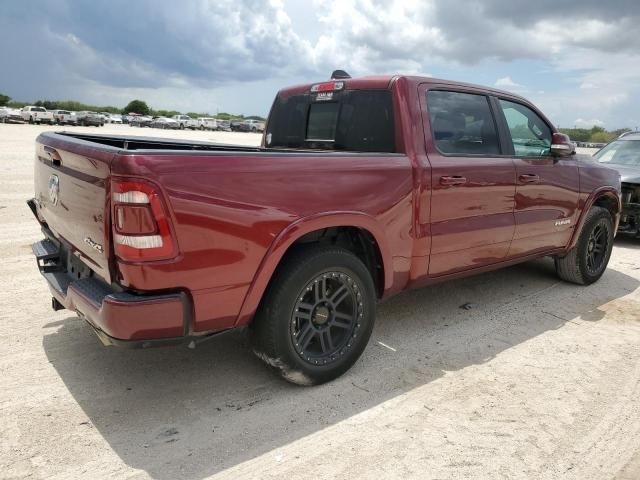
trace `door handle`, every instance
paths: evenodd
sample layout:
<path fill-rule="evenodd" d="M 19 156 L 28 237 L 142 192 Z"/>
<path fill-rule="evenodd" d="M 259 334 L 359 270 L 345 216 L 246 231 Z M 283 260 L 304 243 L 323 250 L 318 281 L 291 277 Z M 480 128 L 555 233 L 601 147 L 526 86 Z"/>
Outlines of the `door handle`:
<path fill-rule="evenodd" d="M 467 183 L 467 179 L 466 177 L 458 176 L 441 176 L 440 179 L 440 184 L 443 185 L 459 185 Z"/>
<path fill-rule="evenodd" d="M 519 176 L 519 181 L 522 183 L 538 183 L 540 179 L 538 175 L 534 174 L 523 174 Z"/>

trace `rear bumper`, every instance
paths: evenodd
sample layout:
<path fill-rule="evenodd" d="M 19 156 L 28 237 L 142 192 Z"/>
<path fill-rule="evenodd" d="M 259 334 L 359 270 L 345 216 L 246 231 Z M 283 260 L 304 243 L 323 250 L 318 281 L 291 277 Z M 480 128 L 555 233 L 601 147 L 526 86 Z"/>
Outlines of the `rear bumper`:
<path fill-rule="evenodd" d="M 70 264 L 67 254 L 70 250 L 53 238 L 47 238 L 31 246 L 41 273 L 47 281 L 53 297 L 65 308 L 75 312 L 92 326 L 104 344 L 136 348 L 141 348 L 159 345 L 180 343 L 190 340 L 192 307 L 189 295 L 183 292 L 142 295 L 121 291 L 116 287 L 111 286 L 94 276 L 86 276 L 81 269 L 74 268 L 74 273 L 68 271 L 68 265 L 77 264 L 78 260 L 73 258 Z"/>

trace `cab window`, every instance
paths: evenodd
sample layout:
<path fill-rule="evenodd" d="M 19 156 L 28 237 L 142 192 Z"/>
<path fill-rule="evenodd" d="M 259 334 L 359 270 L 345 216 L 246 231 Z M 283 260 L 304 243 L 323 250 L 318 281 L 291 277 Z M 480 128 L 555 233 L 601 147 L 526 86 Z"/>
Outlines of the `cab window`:
<path fill-rule="evenodd" d="M 432 132 L 436 147 L 441 153 L 451 155 L 496 155 L 501 153 L 494 121 L 487 97 L 483 95 L 437 90 L 429 90 L 427 94 L 427 104 Z"/>
<path fill-rule="evenodd" d="M 522 157 L 538 157 L 550 155 L 550 148 L 552 141 L 552 132 L 548 125 L 531 109 L 523 105 L 505 100 L 501 99 L 499 100 L 510 134 L 515 154 L 515 156 Z"/>

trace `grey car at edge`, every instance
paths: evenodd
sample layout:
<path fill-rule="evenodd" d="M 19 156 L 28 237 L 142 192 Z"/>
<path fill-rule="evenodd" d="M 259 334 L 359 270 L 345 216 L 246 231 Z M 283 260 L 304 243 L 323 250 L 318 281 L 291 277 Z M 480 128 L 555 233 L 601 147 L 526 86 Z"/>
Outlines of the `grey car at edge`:
<path fill-rule="evenodd" d="M 618 171 L 621 177 L 621 195 L 623 208 L 618 232 L 634 235 L 640 239 L 640 132 L 635 131 L 623 134 L 594 154 L 596 160 Z"/>

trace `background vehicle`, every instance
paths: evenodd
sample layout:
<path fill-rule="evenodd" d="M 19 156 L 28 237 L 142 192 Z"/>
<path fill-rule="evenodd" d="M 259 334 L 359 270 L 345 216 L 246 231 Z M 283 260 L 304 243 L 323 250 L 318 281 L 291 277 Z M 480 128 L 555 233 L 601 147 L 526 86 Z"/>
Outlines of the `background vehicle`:
<path fill-rule="evenodd" d="M 102 115 L 96 112 L 86 111 L 76 112 L 76 117 L 78 125 L 83 126 L 95 126 L 99 127 L 104 125 L 104 119 Z"/>
<path fill-rule="evenodd" d="M 216 119 L 216 123 L 217 125 L 216 129 L 219 131 L 231 131 L 231 127 L 230 122 L 229 120 L 224 120 Z"/>
<path fill-rule="evenodd" d="M 259 121 L 249 119 L 251 120 L 246 120 L 242 122 L 238 125 L 238 131 L 244 131 L 256 133 L 259 132 L 263 132 L 265 127 L 264 123 Z"/>
<path fill-rule="evenodd" d="M 25 106 L 21 111 L 22 118 L 27 122 L 39 124 L 44 123 L 53 123 L 53 114 L 42 107 L 34 106 Z"/>
<path fill-rule="evenodd" d="M 77 118 L 75 113 L 67 110 L 52 110 L 54 122 L 59 125 L 77 125 Z"/>
<path fill-rule="evenodd" d="M 111 114 L 108 112 L 99 112 L 99 113 L 103 118 L 104 123 L 111 123 Z"/>
<path fill-rule="evenodd" d="M 230 130 L 233 131 L 242 131 L 243 125 L 242 127 L 243 121 L 241 120 L 230 120 Z"/>
<path fill-rule="evenodd" d="M 0 123 L 12 123 L 16 124 L 20 123 L 24 123 L 24 120 L 20 111 L 12 108 L 6 107 L 0 107 Z"/>
<path fill-rule="evenodd" d="M 561 279 L 584 285 L 597 281 L 606 269 L 621 210 L 619 174 L 587 156 L 577 156 L 570 138 L 560 133 L 530 102 L 512 93 L 426 77 L 382 76 L 332 81 L 280 90 L 272 108 L 261 148 L 151 138 L 44 132 L 37 139 L 36 156 L 51 158 L 51 162 L 35 162 L 35 198 L 28 202 L 47 237 L 33 249 L 54 297 L 53 308 L 68 308 L 87 320 L 105 343 L 141 347 L 194 340 L 248 324 L 257 356 L 291 382 L 308 385 L 329 381 L 347 371 L 365 349 L 375 321 L 376 301 L 403 290 L 498 268 L 543 256 L 552 256 Z M 92 171 L 90 179 L 75 172 Z"/>
<path fill-rule="evenodd" d="M 162 117 L 156 117 L 150 122 L 149 126 L 154 128 L 169 129 L 180 129 L 180 124 L 175 120 L 170 118 Z"/>
<path fill-rule="evenodd" d="M 207 117 L 201 117 L 196 119 L 198 127 L 196 127 L 200 130 L 217 130 L 218 124 L 217 125 L 217 120 L 215 118 Z"/>
<path fill-rule="evenodd" d="M 180 129 L 186 129 L 184 128 L 195 129 L 199 127 L 197 120 L 192 118 L 187 115 L 175 115 L 171 118 L 178 122 Z"/>
<path fill-rule="evenodd" d="M 140 116 L 136 116 L 130 117 L 129 125 L 132 127 L 149 127 L 153 119 L 153 118 L 149 116 L 139 115 Z"/>
<path fill-rule="evenodd" d="M 123 123 L 122 116 L 117 114 L 111 114 L 109 117 L 109 119 L 110 123 L 117 124 L 121 124 Z"/>
<path fill-rule="evenodd" d="M 640 238 L 640 132 L 627 132 L 614 141 L 608 144 L 594 155 L 597 161 L 618 171 L 621 176 L 622 202 L 622 212 L 619 232 L 635 235 Z"/>

